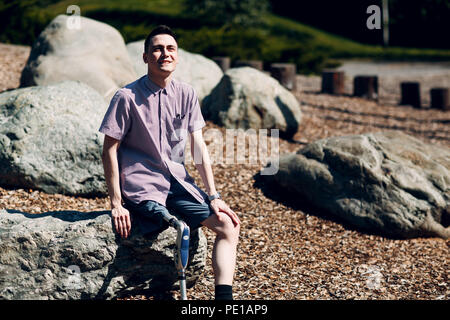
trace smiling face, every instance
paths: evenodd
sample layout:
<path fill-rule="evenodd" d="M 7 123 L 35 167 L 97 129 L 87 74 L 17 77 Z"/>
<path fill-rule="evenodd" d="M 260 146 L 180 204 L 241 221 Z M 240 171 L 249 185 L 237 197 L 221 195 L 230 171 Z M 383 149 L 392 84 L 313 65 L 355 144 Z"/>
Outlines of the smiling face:
<path fill-rule="evenodd" d="M 148 72 L 152 77 L 156 77 L 167 78 L 175 69 L 178 62 L 178 48 L 177 44 L 175 40 L 171 35 L 165 34 L 159 34 L 152 37 L 148 46 L 146 54 L 145 51 L 143 55 L 144 62 L 148 64 Z"/>

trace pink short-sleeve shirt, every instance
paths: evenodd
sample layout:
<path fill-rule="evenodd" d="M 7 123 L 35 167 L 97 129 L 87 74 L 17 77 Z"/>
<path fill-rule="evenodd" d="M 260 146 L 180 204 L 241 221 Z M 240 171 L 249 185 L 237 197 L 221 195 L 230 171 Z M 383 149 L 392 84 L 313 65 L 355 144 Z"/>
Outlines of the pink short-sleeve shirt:
<path fill-rule="evenodd" d="M 121 191 L 123 196 L 134 203 L 138 203 L 145 200 L 152 200 L 164 205 L 170 189 L 170 181 L 171 175 L 200 203 L 206 202 L 207 194 L 196 185 L 184 166 L 184 154 L 188 133 L 201 129 L 205 124 L 196 93 L 190 85 L 174 80 L 165 88 L 161 88 L 154 83 L 146 75 L 118 90 L 113 97 L 100 127 L 99 132 L 121 141 L 118 152 Z"/>

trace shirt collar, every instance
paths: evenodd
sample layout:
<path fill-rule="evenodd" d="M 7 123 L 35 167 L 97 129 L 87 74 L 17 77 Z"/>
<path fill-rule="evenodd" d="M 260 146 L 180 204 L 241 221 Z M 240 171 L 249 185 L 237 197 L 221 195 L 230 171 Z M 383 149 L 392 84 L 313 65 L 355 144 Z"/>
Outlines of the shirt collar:
<path fill-rule="evenodd" d="M 160 92 L 161 90 L 163 94 L 170 95 L 174 92 L 173 91 L 174 80 L 172 79 L 168 85 L 164 88 L 159 87 L 159 86 L 152 81 L 148 76 L 149 75 L 144 75 L 144 82 L 146 86 L 152 93 L 152 94 L 156 94 Z"/>

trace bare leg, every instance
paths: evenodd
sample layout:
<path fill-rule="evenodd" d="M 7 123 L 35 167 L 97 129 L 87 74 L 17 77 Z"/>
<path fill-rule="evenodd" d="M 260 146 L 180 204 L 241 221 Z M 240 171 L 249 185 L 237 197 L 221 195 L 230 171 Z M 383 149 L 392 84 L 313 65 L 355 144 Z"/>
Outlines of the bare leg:
<path fill-rule="evenodd" d="M 232 285 L 236 263 L 236 254 L 239 235 L 239 225 L 234 225 L 230 217 L 224 213 L 220 213 L 220 221 L 218 217 L 215 213 L 201 223 L 216 233 L 216 237 L 212 253 L 212 263 L 215 279 L 215 285 L 223 284 L 228 285 Z"/>

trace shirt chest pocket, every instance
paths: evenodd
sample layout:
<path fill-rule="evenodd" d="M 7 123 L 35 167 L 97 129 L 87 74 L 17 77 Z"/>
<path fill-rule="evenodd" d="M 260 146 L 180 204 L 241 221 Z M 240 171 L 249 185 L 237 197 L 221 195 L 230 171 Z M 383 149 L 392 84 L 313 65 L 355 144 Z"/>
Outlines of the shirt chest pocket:
<path fill-rule="evenodd" d="M 169 138 L 171 142 L 178 142 L 185 139 L 187 135 L 187 118 L 183 115 L 177 115 L 176 117 L 172 119 L 172 126 Z"/>
<path fill-rule="evenodd" d="M 175 130 L 178 129 L 182 128 L 184 120 L 185 119 L 178 118 L 174 118 L 172 123 Z"/>

